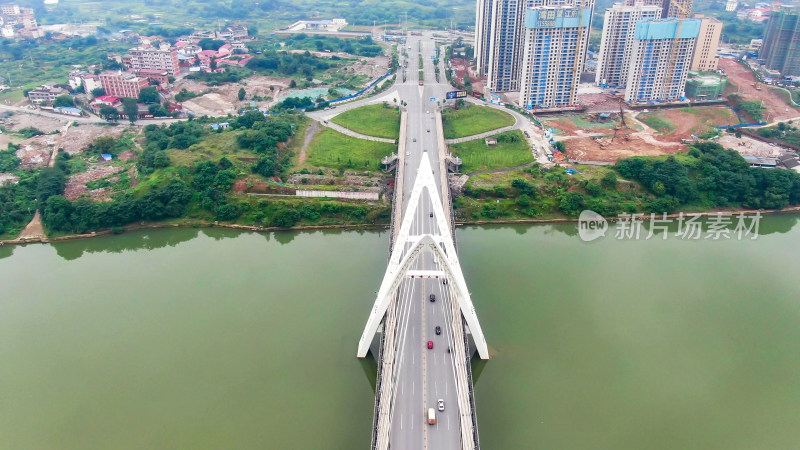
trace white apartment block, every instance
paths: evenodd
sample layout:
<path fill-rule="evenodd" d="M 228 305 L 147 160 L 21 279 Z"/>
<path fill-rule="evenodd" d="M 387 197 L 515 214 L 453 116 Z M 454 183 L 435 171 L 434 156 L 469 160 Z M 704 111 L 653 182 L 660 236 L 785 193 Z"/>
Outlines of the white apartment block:
<path fill-rule="evenodd" d="M 176 51 L 172 50 L 162 50 L 149 47 L 135 48 L 130 50 L 128 55 L 130 59 L 130 68 L 135 71 L 144 70 L 166 71 L 171 77 L 176 75 L 180 72 L 179 62 Z"/>
<path fill-rule="evenodd" d="M 628 103 L 669 102 L 681 100 L 684 95 L 686 82 L 696 41 L 700 28 L 700 21 L 693 19 L 664 19 L 652 21 L 644 21 L 637 23 L 631 59 L 631 67 L 629 71 L 625 99 Z"/>
<path fill-rule="evenodd" d="M 524 18 L 523 13 L 526 0 L 493 0 L 491 6 L 491 22 L 489 44 L 487 74 L 487 89 L 492 92 L 506 92 L 519 90 L 519 72 L 522 53 L 521 48 L 522 27 Z"/>
<path fill-rule="evenodd" d="M 485 57 L 486 63 L 487 89 L 493 92 L 518 92 L 521 86 L 520 81 L 520 74 L 524 52 L 523 46 L 526 32 L 525 25 L 526 11 L 530 8 L 554 6 L 565 6 L 583 8 L 592 12 L 595 0 L 478 0 L 477 6 L 479 10 L 478 16 L 485 22 L 488 18 L 489 26 L 477 27 L 476 32 L 476 41 L 479 33 L 488 33 L 488 37 L 483 39 L 480 50 L 476 42 L 476 56 Z M 483 46 L 488 47 L 488 51 L 483 50 Z"/>
<path fill-rule="evenodd" d="M 0 5 L 0 13 L 4 15 L 19 15 L 21 12 L 19 5 L 13 4 L 4 4 Z"/>
<path fill-rule="evenodd" d="M 697 13 L 694 18 L 701 21 L 700 28 L 692 60 L 691 70 L 704 72 L 717 70 L 719 60 L 717 53 L 719 43 L 723 26 L 722 22 L 715 18 L 705 16 Z"/>
<path fill-rule="evenodd" d="M 474 44 L 474 53 L 476 61 L 476 70 L 479 76 L 486 76 L 489 61 L 490 35 L 492 22 L 491 19 L 491 9 L 493 4 L 493 0 L 477 0 L 476 11 L 475 39 Z"/>
<path fill-rule="evenodd" d="M 738 8 L 738 1 L 734 0 L 729 0 L 726 2 L 726 6 L 725 10 L 728 12 L 735 12 Z"/>
<path fill-rule="evenodd" d="M 645 5 L 643 1 L 629 2 L 628 4 L 616 3 L 605 11 L 603 27 L 598 59 L 598 65 L 595 81 L 597 85 L 623 88 L 627 83 L 633 44 L 634 46 L 636 24 L 643 20 L 655 20 L 660 18 L 662 10 L 660 6 L 652 5 Z"/>
<path fill-rule="evenodd" d="M 520 106 L 529 109 L 560 107 L 577 105 L 577 90 L 588 46 L 592 7 L 556 6 L 532 7 L 526 11 L 524 49 L 521 72 Z"/>

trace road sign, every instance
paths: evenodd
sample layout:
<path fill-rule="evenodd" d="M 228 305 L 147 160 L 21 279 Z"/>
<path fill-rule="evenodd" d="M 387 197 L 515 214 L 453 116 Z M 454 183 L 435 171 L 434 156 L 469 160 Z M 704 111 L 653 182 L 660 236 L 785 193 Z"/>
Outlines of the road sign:
<path fill-rule="evenodd" d="M 432 102 L 436 101 L 436 97 L 430 97 L 430 101 Z"/>
<path fill-rule="evenodd" d="M 467 91 L 463 90 L 459 90 L 461 91 L 455 91 L 447 92 L 446 95 L 446 99 L 456 99 L 463 98 L 467 97 Z"/>

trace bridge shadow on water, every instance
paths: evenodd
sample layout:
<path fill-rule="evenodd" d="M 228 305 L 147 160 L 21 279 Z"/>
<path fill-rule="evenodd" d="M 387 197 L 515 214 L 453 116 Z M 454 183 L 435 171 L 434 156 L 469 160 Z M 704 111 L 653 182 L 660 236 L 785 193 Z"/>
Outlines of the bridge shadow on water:
<path fill-rule="evenodd" d="M 367 379 L 371 386 L 373 393 L 376 393 L 376 388 L 378 365 L 377 361 L 370 350 L 365 358 L 359 358 L 359 362 L 364 372 Z"/>
<path fill-rule="evenodd" d="M 484 360 L 479 357 L 477 352 L 475 352 L 472 357 L 470 362 L 472 374 L 472 378 L 473 386 L 476 386 L 481 374 L 490 360 Z"/>

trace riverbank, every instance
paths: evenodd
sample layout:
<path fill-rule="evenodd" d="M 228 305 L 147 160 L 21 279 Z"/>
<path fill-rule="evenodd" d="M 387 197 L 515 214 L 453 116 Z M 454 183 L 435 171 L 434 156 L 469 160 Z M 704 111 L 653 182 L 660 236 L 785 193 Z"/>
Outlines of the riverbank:
<path fill-rule="evenodd" d="M 367 230 L 390 229 L 389 224 L 357 224 L 315 225 L 299 226 L 286 228 L 278 227 L 264 227 L 204 221 L 185 220 L 178 222 L 154 223 L 144 223 L 134 224 L 123 227 L 121 231 L 115 232 L 109 229 L 83 234 L 36 238 L 21 238 L 10 240 L 0 240 L 0 246 L 60 242 L 123 234 L 136 231 L 175 228 L 223 228 L 243 231 L 264 232 L 289 231 L 340 230 Z M 456 221 L 456 226 L 503 225 L 537 225 L 567 223 L 577 223 L 579 218 L 547 218 L 543 219 L 506 219 L 488 220 Z M 765 215 L 800 213 L 800 206 L 794 206 L 778 210 L 754 210 L 750 209 L 728 210 L 720 210 L 701 212 L 686 212 L 666 215 L 666 219 L 675 219 L 688 214 L 706 217 L 720 213 L 752 215 L 758 213 Z M 610 222 L 620 221 L 622 217 L 605 217 Z M 650 221 L 650 215 L 646 214 L 639 218 L 643 221 Z M 664 215 L 657 215 L 656 219 L 663 219 Z"/>

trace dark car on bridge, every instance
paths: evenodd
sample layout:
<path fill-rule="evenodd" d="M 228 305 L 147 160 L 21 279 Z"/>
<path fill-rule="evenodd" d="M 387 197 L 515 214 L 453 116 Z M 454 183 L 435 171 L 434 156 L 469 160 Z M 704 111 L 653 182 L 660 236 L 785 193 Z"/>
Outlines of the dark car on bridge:
<path fill-rule="evenodd" d="M 435 296 L 434 294 L 430 294 L 430 297 L 429 298 L 431 302 L 435 302 Z"/>
<path fill-rule="evenodd" d="M 440 326 L 436 326 L 435 329 L 435 334 L 437 335 L 441 335 L 441 328 Z"/>

